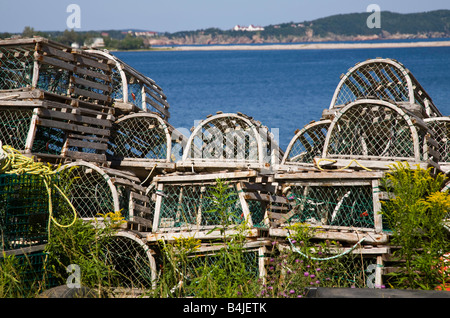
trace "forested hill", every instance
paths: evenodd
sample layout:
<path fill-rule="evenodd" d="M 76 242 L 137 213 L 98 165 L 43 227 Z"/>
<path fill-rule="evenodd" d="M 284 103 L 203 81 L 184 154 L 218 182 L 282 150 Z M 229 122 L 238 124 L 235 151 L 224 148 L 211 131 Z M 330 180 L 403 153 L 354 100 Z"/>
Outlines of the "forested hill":
<path fill-rule="evenodd" d="M 316 42 L 325 41 L 358 41 L 363 40 L 423 38 L 450 38 L 450 10 L 438 10 L 427 12 L 402 14 L 385 11 L 379 12 L 381 28 L 369 28 L 366 21 L 374 13 L 368 12 L 335 15 L 308 21 L 295 21 L 273 25 L 263 26 L 264 30 L 254 31 L 233 31 L 232 26 L 227 30 L 213 28 L 191 31 L 184 31 L 171 33 L 163 32 L 142 32 L 143 30 L 128 30 L 111 30 L 81 31 L 71 30 L 47 32 L 37 31 L 31 26 L 27 26 L 21 34 L 0 33 L 0 39 L 18 35 L 28 37 L 35 35 L 44 36 L 68 45 L 75 43 L 82 45 L 88 45 L 98 38 L 103 38 L 105 48 L 123 50 L 147 48 L 154 45 L 231 44 Z"/>
<path fill-rule="evenodd" d="M 380 12 L 381 28 L 369 28 L 366 21 L 372 13 L 368 12 L 335 15 L 310 21 L 291 22 L 265 26 L 263 31 L 244 31 L 222 30 L 215 28 L 200 30 L 161 34 L 150 42 L 154 44 L 209 44 L 232 43 L 282 43 L 312 41 L 332 41 L 378 39 L 407 38 L 427 38 L 450 37 L 450 10 L 438 10 L 429 12 L 402 14 L 385 11 Z"/>

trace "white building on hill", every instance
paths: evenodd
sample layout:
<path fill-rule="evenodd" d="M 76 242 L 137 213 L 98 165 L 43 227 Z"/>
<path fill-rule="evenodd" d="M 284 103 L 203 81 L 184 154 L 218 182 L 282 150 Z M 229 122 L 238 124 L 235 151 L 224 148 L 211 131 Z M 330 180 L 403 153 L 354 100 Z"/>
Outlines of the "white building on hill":
<path fill-rule="evenodd" d="M 259 26 L 255 26 L 251 24 L 248 27 L 237 25 L 231 30 L 238 31 L 263 31 L 264 29 L 263 27 Z"/>

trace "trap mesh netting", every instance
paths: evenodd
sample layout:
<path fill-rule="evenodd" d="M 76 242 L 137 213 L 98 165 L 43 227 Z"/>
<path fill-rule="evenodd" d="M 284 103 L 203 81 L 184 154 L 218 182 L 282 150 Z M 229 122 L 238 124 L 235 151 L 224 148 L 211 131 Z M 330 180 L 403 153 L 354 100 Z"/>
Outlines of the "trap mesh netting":
<path fill-rule="evenodd" d="M 423 151 L 419 145 L 424 141 L 419 139 L 420 136 L 410 118 L 395 105 L 385 102 L 374 100 L 363 100 L 350 104 L 343 108 L 331 123 L 324 147 L 323 157 L 337 158 L 346 156 L 350 157 L 365 158 L 378 158 L 401 159 L 405 160 L 412 159 L 419 161 L 423 158 Z"/>
<path fill-rule="evenodd" d="M 212 267 L 217 266 L 222 269 L 227 265 L 223 263 L 223 259 L 220 259 L 221 256 L 216 252 L 205 252 L 203 253 L 193 253 L 187 257 L 187 261 L 186 268 L 187 277 L 198 277 L 202 274 L 206 274 L 210 271 Z M 253 274 L 255 279 L 257 279 L 259 275 L 259 268 L 258 263 L 259 259 L 258 250 L 247 250 L 242 252 L 242 259 L 240 260 L 244 265 L 246 271 Z M 194 281 L 191 283 L 195 283 L 195 279 Z"/>
<path fill-rule="evenodd" d="M 425 117 L 432 116 L 439 116 L 440 112 L 434 105 L 431 99 L 426 92 L 410 72 L 400 62 L 390 59 L 385 59 L 377 58 L 356 64 L 354 67 L 350 68 L 346 74 L 341 76 L 341 80 L 334 94 L 330 107 L 332 108 L 352 102 L 360 98 L 374 98 L 382 100 L 391 100 L 397 103 L 407 102 L 407 103 L 420 105 L 422 113 Z"/>
<path fill-rule="evenodd" d="M 48 193 L 43 180 L 39 175 L 25 174 L 0 174 L 0 236 L 1 250 L 7 250 L 16 249 L 29 246 L 45 244 L 48 239 L 49 204 Z M 52 191 L 52 199 L 55 206 L 55 210 L 58 210 L 58 196 L 57 191 Z M 57 182 L 56 176 L 53 181 Z"/>
<path fill-rule="evenodd" d="M 112 90 L 111 97 L 117 102 L 130 103 L 142 110 L 156 113 L 166 120 L 170 117 L 169 106 L 167 98 L 163 92 L 161 87 L 156 84 L 153 80 L 140 73 L 133 68 L 116 57 L 104 51 L 96 50 L 87 50 L 87 52 L 96 56 L 107 58 L 112 66 L 111 70 L 112 78 Z"/>
<path fill-rule="evenodd" d="M 194 227 L 212 225 L 220 225 L 224 223 L 239 224 L 244 221 L 243 212 L 242 208 L 238 199 L 237 192 L 235 185 L 230 185 L 227 190 L 228 200 L 234 201 L 222 215 L 218 210 L 218 206 L 214 204 L 212 191 L 214 191 L 213 185 L 209 184 L 201 185 L 195 185 L 185 184 L 183 185 L 165 185 L 162 193 L 157 191 L 157 195 L 162 195 L 161 206 L 159 213 L 159 228 L 190 227 Z"/>
<path fill-rule="evenodd" d="M 16 149 L 25 149 L 26 142 L 28 134 L 30 127 L 31 119 L 33 115 L 33 109 L 25 109 L 21 110 L 13 109 L 0 109 L 0 138 L 1 142 L 5 145 L 9 145 Z"/>
<path fill-rule="evenodd" d="M 315 157 L 320 157 L 322 153 L 328 128 L 330 124 L 330 120 L 324 120 L 307 125 L 298 132 L 295 135 L 288 146 L 282 161 L 282 164 L 297 163 L 313 163 Z"/>
<path fill-rule="evenodd" d="M 280 159 L 280 151 L 272 133 L 268 131 L 267 127 L 263 126 L 249 117 L 241 114 L 223 114 L 219 113 L 203 121 L 194 129 L 189 140 L 188 139 L 186 150 L 183 156 L 183 161 L 195 163 L 205 161 L 218 164 L 227 162 L 264 166 L 265 163 L 270 163 Z"/>
<path fill-rule="evenodd" d="M 87 55 L 80 51 L 73 51 L 68 47 L 40 38 L 22 40 L 17 43 L 11 42 L 0 46 L 0 89 L 7 90 L 33 86 L 51 93 L 78 98 L 82 98 L 103 103 L 110 102 L 109 95 L 111 91 L 110 74 L 110 69 L 107 64 L 93 56 Z"/>
<path fill-rule="evenodd" d="M 363 288 L 374 288 L 376 283 L 375 270 L 377 266 L 377 258 L 373 255 L 363 255 L 356 249 L 348 253 L 348 248 L 337 247 L 330 244 L 314 245 L 315 254 L 307 256 L 301 252 L 301 243 L 294 241 L 294 243 L 288 246 L 284 246 L 275 256 L 279 256 L 280 261 L 276 258 L 270 257 L 267 268 L 267 286 L 274 275 L 279 275 L 280 266 L 283 272 L 282 278 L 288 281 L 293 280 L 296 275 L 301 277 L 295 280 L 301 280 L 311 287 L 323 287 L 327 286 L 340 287 Z"/>
<path fill-rule="evenodd" d="M 31 86 L 33 77 L 34 45 L 28 45 L 24 46 L 14 47 L 4 46 L 0 46 L 0 90 L 4 90 L 13 89 Z"/>
<path fill-rule="evenodd" d="M 170 152 L 171 138 L 166 124 L 162 119 L 155 115 L 149 114 L 133 114 L 120 119 L 114 124 L 112 133 L 109 142 L 108 156 L 113 160 L 117 160 L 125 158 L 137 158 L 142 159 L 165 160 L 170 159 Z"/>
<path fill-rule="evenodd" d="M 118 273 L 119 287 L 152 288 L 156 278 L 156 270 L 153 257 L 147 245 L 138 237 L 132 233 L 126 232 L 119 232 L 107 241 L 103 247 L 105 263 L 112 266 L 114 270 Z"/>
<path fill-rule="evenodd" d="M 78 214 L 82 218 L 93 218 L 97 217 L 101 214 L 105 215 L 110 212 L 120 211 L 120 204 L 116 187 L 112 183 L 109 176 L 98 167 L 85 163 L 74 165 L 69 164 L 61 167 L 61 178 L 62 182 L 65 186 L 65 191 Z M 126 211 L 122 214 L 126 215 Z"/>
<path fill-rule="evenodd" d="M 450 163 L 450 117 L 436 117 L 434 118 L 429 118 L 425 119 L 426 124 L 431 130 L 434 134 L 434 138 L 437 143 L 437 150 L 440 156 L 440 163 Z"/>
<path fill-rule="evenodd" d="M 319 186 L 292 184 L 285 190 L 286 196 L 291 202 L 291 209 L 296 212 L 286 221 L 290 223 L 305 222 L 317 225 L 344 226 L 348 227 L 369 228 L 374 228 L 374 210 L 372 188 L 370 185 L 365 186 L 361 185 L 331 186 L 327 185 Z"/>

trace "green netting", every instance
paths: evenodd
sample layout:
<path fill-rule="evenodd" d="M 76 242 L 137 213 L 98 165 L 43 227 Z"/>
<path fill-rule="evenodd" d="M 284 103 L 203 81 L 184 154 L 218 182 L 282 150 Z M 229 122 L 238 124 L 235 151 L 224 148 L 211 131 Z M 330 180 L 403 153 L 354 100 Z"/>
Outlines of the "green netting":
<path fill-rule="evenodd" d="M 44 244 L 48 241 L 48 226 L 49 210 L 48 193 L 42 178 L 38 175 L 24 174 L 20 175 L 10 174 L 2 174 L 0 177 L 0 221 L 1 249 L 4 250 L 16 249 L 28 246 Z M 58 194 L 53 190 L 52 199 L 57 203 Z M 57 209 L 55 204 L 55 214 Z"/>
<path fill-rule="evenodd" d="M 17 278 L 20 284 L 16 286 L 21 290 L 13 291 L 9 291 L 15 294 L 20 294 L 27 297 L 27 292 L 31 293 L 28 295 L 33 297 L 35 292 L 41 290 L 41 291 L 58 285 L 58 280 L 53 276 L 51 272 L 46 269 L 47 255 L 45 252 L 40 251 L 27 254 L 15 255 L 2 258 L 0 253 L 0 268 L 4 262 L 11 262 L 19 276 Z"/>
<path fill-rule="evenodd" d="M 403 116 L 393 109 L 386 106 L 371 104 L 357 104 L 340 114 L 333 128 L 329 131 L 330 137 L 328 146 L 326 150 L 331 159 L 334 156 L 357 156 L 360 158 L 381 157 L 390 158 L 415 158 L 414 140 L 411 129 L 407 121 Z"/>
<path fill-rule="evenodd" d="M 217 253 L 212 253 L 208 255 L 201 254 L 197 254 L 190 255 L 187 259 L 187 273 L 191 273 L 186 276 L 194 277 L 198 277 L 198 272 L 200 269 L 211 268 L 217 265 L 221 270 L 226 265 Z M 258 251 L 247 250 L 249 251 L 234 252 L 239 254 L 242 258 L 242 262 L 244 263 L 246 272 L 253 274 L 255 279 L 257 279 L 259 275 L 259 256 Z"/>
<path fill-rule="evenodd" d="M 185 184 L 183 185 L 165 185 L 164 188 L 161 206 L 159 222 L 159 228 L 193 226 L 222 225 L 224 221 L 219 213 L 211 198 L 213 197 L 214 185 L 206 184 L 207 185 Z M 241 224 L 244 220 L 243 211 L 238 198 L 236 187 L 233 183 L 228 187 L 229 199 L 235 201 L 226 212 L 227 218 L 227 222 L 234 224 Z"/>
<path fill-rule="evenodd" d="M 289 222 L 305 222 L 323 225 L 369 228 L 374 228 L 374 214 L 372 190 L 371 186 L 298 186 L 291 186 L 290 192 L 287 195 L 288 199 L 293 200 L 293 205 L 298 205 L 296 214 L 290 218 Z"/>
<path fill-rule="evenodd" d="M 115 123 L 109 143 L 109 148 L 107 151 L 108 157 L 112 159 L 134 158 L 147 159 L 166 159 L 168 142 L 166 134 L 166 128 L 156 117 L 143 116 L 141 117 L 131 117 Z"/>
<path fill-rule="evenodd" d="M 357 251 L 343 255 L 339 253 L 339 249 L 333 251 L 331 247 L 314 246 L 317 255 L 321 260 L 315 260 L 308 259 L 296 252 L 291 247 L 283 249 L 281 253 L 277 252 L 270 256 L 267 266 L 267 285 L 270 286 L 275 282 L 280 282 L 290 283 L 294 285 L 282 287 L 287 289 L 294 288 L 296 283 L 300 286 L 305 287 L 330 287 L 373 288 L 382 286 L 375 286 L 375 269 L 377 266 L 377 261 L 376 256 L 362 254 Z M 263 292 L 270 292 L 267 289 Z"/>
<path fill-rule="evenodd" d="M 180 241 L 174 245 L 168 243 L 164 248 L 162 253 L 157 254 L 155 259 L 157 266 L 160 271 L 158 275 L 160 285 L 168 284 L 170 291 L 174 295 L 179 291 L 185 292 L 184 296 L 191 297 L 198 297 L 198 293 L 209 294 L 204 290 L 199 290 L 199 284 L 204 285 L 206 280 L 208 283 L 215 281 L 215 291 L 210 291 L 220 293 L 225 291 L 223 290 L 218 291 L 217 286 L 223 284 L 223 286 L 234 283 L 235 280 L 240 280 L 245 284 L 244 278 L 250 279 L 256 283 L 261 274 L 260 271 L 260 262 L 264 260 L 261 258 L 257 249 L 248 249 L 242 246 L 234 246 L 228 249 L 225 245 L 211 246 L 211 251 L 207 248 L 200 252 L 198 249 L 201 244 L 194 248 L 186 246 L 180 246 Z M 221 297 L 216 295 L 212 297 Z M 210 293 L 207 297 L 211 297 Z"/>

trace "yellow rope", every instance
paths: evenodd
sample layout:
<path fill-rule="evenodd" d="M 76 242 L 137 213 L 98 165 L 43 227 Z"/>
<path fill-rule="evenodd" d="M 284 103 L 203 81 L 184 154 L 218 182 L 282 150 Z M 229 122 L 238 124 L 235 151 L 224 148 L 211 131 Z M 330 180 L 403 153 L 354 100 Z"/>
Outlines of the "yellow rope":
<path fill-rule="evenodd" d="M 350 163 L 346 166 L 342 168 L 336 170 L 340 171 L 338 170 L 343 170 L 347 168 L 354 162 L 362 168 L 368 171 L 372 171 L 372 170 L 364 166 L 355 159 L 354 159 L 350 161 Z M 336 160 L 325 158 L 320 158 L 316 163 L 317 168 L 322 171 L 325 171 L 325 169 L 321 168 L 322 167 L 318 164 L 322 161 L 327 161 L 332 162 L 334 163 L 338 161 Z"/>
<path fill-rule="evenodd" d="M 50 181 L 50 176 L 56 173 L 49 164 L 47 165 L 39 162 L 35 162 L 34 159 L 23 155 L 19 151 L 8 145 L 1 146 L 1 141 L 0 144 L 0 148 L 2 151 L 0 153 L 0 174 L 31 174 L 41 176 L 46 187 L 49 201 L 49 222 L 48 226 L 49 234 L 50 236 L 50 221 L 53 221 L 58 227 L 69 227 L 73 225 L 77 218 L 77 213 L 75 208 L 67 197 L 57 185 L 53 184 L 53 185 L 60 193 L 67 202 L 68 202 L 74 213 L 74 218 L 70 224 L 66 225 L 59 224 L 53 216 L 53 207 L 51 195 Z"/>

